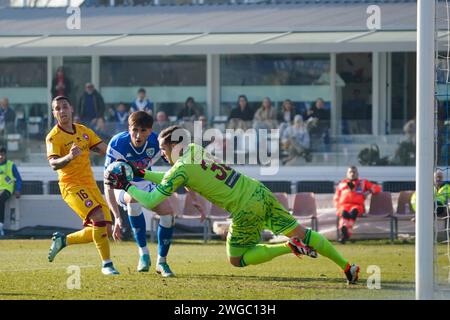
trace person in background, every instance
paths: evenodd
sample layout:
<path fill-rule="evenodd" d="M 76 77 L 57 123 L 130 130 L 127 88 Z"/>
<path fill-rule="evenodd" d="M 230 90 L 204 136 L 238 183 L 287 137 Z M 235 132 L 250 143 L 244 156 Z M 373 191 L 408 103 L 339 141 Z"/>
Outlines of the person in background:
<path fill-rule="evenodd" d="M 52 95 L 52 99 L 57 96 L 70 96 L 71 90 L 71 83 L 67 76 L 65 75 L 63 67 L 58 67 L 56 71 L 55 77 L 53 78 L 52 83 L 51 93 Z"/>
<path fill-rule="evenodd" d="M 129 109 L 128 111 L 126 105 L 122 102 L 120 102 L 116 107 L 114 111 L 113 112 L 113 120 L 115 124 L 115 132 L 119 132 L 122 131 L 127 130 L 128 126 L 128 118 L 130 114 L 130 113 Z"/>
<path fill-rule="evenodd" d="M 437 169 L 434 173 L 434 197 L 435 201 L 434 206 L 437 217 L 441 218 L 447 216 L 448 212 L 448 207 L 450 196 L 450 182 L 444 179 L 444 173 L 441 169 Z M 414 192 L 411 198 L 411 207 L 413 212 L 416 212 L 416 192 Z"/>
<path fill-rule="evenodd" d="M 191 121 L 197 120 L 198 118 L 201 114 L 201 112 L 197 106 L 193 97 L 188 97 L 185 102 L 184 108 L 178 113 L 178 120 Z"/>
<path fill-rule="evenodd" d="M 149 99 L 146 96 L 146 91 L 144 88 L 140 88 L 137 93 L 137 97 L 131 104 L 130 111 L 133 112 L 140 111 L 144 111 L 148 113 L 153 116 L 154 106 L 153 102 Z"/>
<path fill-rule="evenodd" d="M 246 95 L 240 95 L 238 99 L 238 103 L 236 107 L 232 109 L 228 119 L 228 128 L 233 129 L 241 129 L 246 130 L 251 127 L 251 123 L 253 119 L 254 115 L 248 103 L 248 99 L 247 99 Z"/>
<path fill-rule="evenodd" d="M 20 198 L 21 192 L 22 180 L 19 172 L 16 165 L 10 160 L 7 160 L 6 153 L 6 149 L 4 146 L 0 146 L 0 237 L 4 237 L 4 228 L 5 207 L 6 201 L 14 194 L 16 198 Z"/>
<path fill-rule="evenodd" d="M 285 129 L 281 138 L 282 146 L 283 150 L 287 151 L 288 158 L 284 160 L 286 164 L 300 157 L 304 157 L 307 162 L 311 162 L 312 158 L 310 151 L 310 139 L 309 134 L 303 121 L 303 117 L 301 115 L 297 115 L 294 117 L 294 121 L 293 125 L 289 125 L 286 130 Z"/>
<path fill-rule="evenodd" d="M 97 118 L 104 118 L 105 108 L 105 104 L 103 98 L 100 93 L 96 90 L 94 85 L 91 83 L 86 83 L 85 87 L 85 91 L 80 99 L 78 107 L 77 114 L 80 118 L 82 124 L 89 127 L 93 127 L 97 122 Z"/>
<path fill-rule="evenodd" d="M 381 192 L 381 186 L 364 179 L 360 179 L 359 176 L 358 169 L 354 166 L 350 166 L 347 171 L 346 178 L 339 183 L 334 196 L 334 201 L 339 219 L 338 227 L 341 234 L 339 241 L 344 244 L 348 240 L 349 240 L 352 234 L 353 225 L 358 217 L 362 216 L 365 211 L 365 204 L 364 206 L 365 198 L 370 194 L 375 194 Z"/>
<path fill-rule="evenodd" d="M 15 132 L 15 123 L 16 115 L 14 110 L 10 108 L 9 102 L 8 98 L 5 97 L 0 100 L 0 130 L 3 131 L 3 130 L 7 133 L 11 133 Z"/>
<path fill-rule="evenodd" d="M 170 122 L 165 112 L 163 111 L 158 111 L 156 115 L 156 120 L 153 125 L 153 130 L 158 133 L 164 129 L 170 126 Z"/>

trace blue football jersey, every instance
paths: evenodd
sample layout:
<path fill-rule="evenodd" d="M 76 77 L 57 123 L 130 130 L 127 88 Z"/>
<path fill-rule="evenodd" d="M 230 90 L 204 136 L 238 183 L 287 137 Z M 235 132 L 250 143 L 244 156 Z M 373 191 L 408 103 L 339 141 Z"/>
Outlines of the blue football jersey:
<path fill-rule="evenodd" d="M 150 170 L 153 163 L 158 160 L 160 151 L 159 144 L 157 139 L 158 135 L 154 132 L 149 135 L 145 144 L 139 148 L 135 148 L 132 144 L 130 135 L 128 131 L 114 135 L 109 142 L 106 154 L 105 163 L 105 169 L 112 162 L 118 159 L 125 159 L 129 161 L 138 168 Z M 136 177 L 132 180 L 138 182 L 143 180 L 142 178 Z"/>

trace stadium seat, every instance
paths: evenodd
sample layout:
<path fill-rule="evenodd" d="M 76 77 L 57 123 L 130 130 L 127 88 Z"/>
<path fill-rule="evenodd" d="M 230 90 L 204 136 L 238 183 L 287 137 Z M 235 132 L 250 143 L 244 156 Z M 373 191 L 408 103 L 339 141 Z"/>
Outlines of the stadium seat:
<path fill-rule="evenodd" d="M 318 194 L 333 194 L 335 191 L 335 182 L 333 181 L 300 181 L 298 182 L 297 183 L 297 192 L 312 192 Z"/>
<path fill-rule="evenodd" d="M 394 239 L 393 228 L 393 223 L 392 216 L 394 212 L 392 201 L 392 197 L 391 192 L 387 192 L 383 191 L 383 192 L 378 193 L 371 196 L 369 211 L 363 218 L 375 221 L 390 221 L 390 239 L 392 240 Z"/>
<path fill-rule="evenodd" d="M 416 216 L 415 215 L 410 207 L 411 199 L 412 195 L 415 191 L 410 190 L 406 191 L 401 191 L 398 198 L 397 206 L 397 210 L 392 216 L 393 221 L 394 237 L 396 240 L 398 237 L 398 221 L 409 221 Z"/>
<path fill-rule="evenodd" d="M 22 187 L 21 194 L 24 195 L 41 195 L 44 193 L 43 190 L 43 183 L 42 181 L 34 180 L 29 180 L 27 181 L 22 181 Z"/>
<path fill-rule="evenodd" d="M 284 192 L 275 192 L 274 194 L 280 203 L 289 211 L 290 209 L 288 194 Z"/>
<path fill-rule="evenodd" d="M 291 182 L 289 181 L 262 181 L 262 182 L 268 189 L 274 193 L 277 192 L 284 192 L 290 194 L 291 194 Z"/>
<path fill-rule="evenodd" d="M 315 197 L 314 193 L 310 192 L 301 192 L 296 194 L 295 193 L 292 214 L 300 223 L 306 220 L 310 220 L 310 225 L 313 230 L 318 231 L 317 209 Z"/>
<path fill-rule="evenodd" d="M 415 181 L 384 181 L 382 185 L 383 191 L 392 192 L 399 192 L 403 190 L 415 190 Z"/>
<path fill-rule="evenodd" d="M 223 209 L 213 204 L 212 203 L 208 219 L 209 226 L 208 235 L 208 239 L 209 241 L 212 234 L 216 234 L 220 236 L 224 240 L 225 240 L 228 232 L 228 228 L 231 222 L 230 217 L 230 213 Z"/>
<path fill-rule="evenodd" d="M 181 216 L 177 218 L 176 223 L 179 224 L 184 224 L 188 227 L 196 227 L 201 226 L 202 230 L 202 234 L 204 242 L 206 243 L 208 239 L 210 230 L 211 230 L 210 221 L 208 217 L 211 209 L 211 203 L 201 196 L 196 193 L 197 200 L 200 206 L 202 206 L 205 213 L 206 217 L 204 221 L 200 221 L 200 213 L 198 209 L 194 206 L 192 194 L 193 190 L 186 193 L 183 207 L 181 211 L 182 212 Z M 191 232 L 185 235 L 193 235 L 200 233 Z"/>

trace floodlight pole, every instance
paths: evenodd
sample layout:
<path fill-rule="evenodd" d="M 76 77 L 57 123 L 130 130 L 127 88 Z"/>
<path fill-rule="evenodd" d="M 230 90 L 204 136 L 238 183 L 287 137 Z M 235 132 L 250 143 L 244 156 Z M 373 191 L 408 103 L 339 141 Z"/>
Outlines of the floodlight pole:
<path fill-rule="evenodd" d="M 416 111 L 417 117 L 416 150 L 417 158 L 416 169 L 416 185 L 417 199 L 415 260 L 416 272 L 415 276 L 416 290 L 416 299 L 432 299 L 434 290 L 433 259 L 434 255 L 433 250 L 433 191 L 434 141 L 433 137 L 434 127 L 434 102 L 435 86 L 434 77 L 435 71 L 434 67 L 435 51 L 435 0 L 418 0 L 417 5 L 417 103 Z"/>

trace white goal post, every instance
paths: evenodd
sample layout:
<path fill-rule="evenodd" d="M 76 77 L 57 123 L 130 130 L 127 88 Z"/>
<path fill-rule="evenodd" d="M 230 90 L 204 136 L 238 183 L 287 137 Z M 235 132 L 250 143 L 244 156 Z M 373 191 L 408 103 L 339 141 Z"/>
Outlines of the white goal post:
<path fill-rule="evenodd" d="M 434 115 L 435 97 L 435 13 L 436 0 L 417 0 L 417 104 L 416 108 L 417 120 L 416 143 L 416 190 L 417 194 L 416 213 L 416 230 L 415 265 L 416 270 L 415 281 L 416 299 L 433 299 L 434 287 L 434 248 L 433 209 L 433 182 L 434 160 Z"/>

